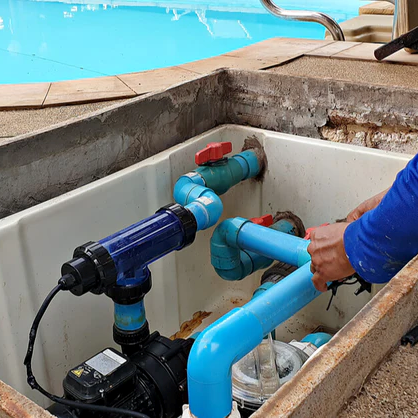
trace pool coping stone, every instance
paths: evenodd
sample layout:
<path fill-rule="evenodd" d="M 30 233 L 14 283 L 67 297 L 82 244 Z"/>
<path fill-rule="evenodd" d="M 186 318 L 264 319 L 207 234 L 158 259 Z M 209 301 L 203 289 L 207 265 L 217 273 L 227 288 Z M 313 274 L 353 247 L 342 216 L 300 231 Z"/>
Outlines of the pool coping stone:
<path fill-rule="evenodd" d="M 341 42 L 329 40 L 317 40 L 282 38 L 273 38 L 222 55 L 181 65 L 140 72 L 119 75 L 48 83 L 8 84 L 0 85 L 0 110 L 25 109 L 86 103 L 135 97 L 147 93 L 164 90 L 175 84 L 192 80 L 198 76 L 209 73 L 222 68 L 231 69 L 254 70 L 262 70 L 281 65 L 303 56 L 314 56 L 331 57 L 337 59 L 346 59 L 376 61 L 372 52 L 380 45 L 373 43 L 349 42 Z M 384 61 L 408 65 L 418 65 L 418 57 L 401 50 Z"/>

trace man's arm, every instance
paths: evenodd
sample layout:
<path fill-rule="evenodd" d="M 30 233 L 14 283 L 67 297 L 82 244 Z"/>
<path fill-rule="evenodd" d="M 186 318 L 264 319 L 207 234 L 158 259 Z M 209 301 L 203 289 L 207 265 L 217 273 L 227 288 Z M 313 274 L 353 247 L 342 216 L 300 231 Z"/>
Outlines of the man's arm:
<path fill-rule="evenodd" d="M 383 283 L 388 281 L 409 261 L 418 253 L 418 156 L 415 156 L 403 171 L 399 173 L 393 185 L 376 208 L 366 213 L 358 220 L 347 226 L 344 235 L 344 244 L 347 256 L 352 266 L 363 279 L 373 283 Z"/>
<path fill-rule="evenodd" d="M 325 291 L 327 282 L 342 279 L 355 270 L 364 279 L 373 283 L 383 283 L 388 281 L 411 259 L 418 254 L 418 156 L 416 156 L 403 171 L 398 174 L 397 179 L 376 208 L 365 213 L 356 221 L 350 224 L 346 223 L 332 225 L 315 229 L 311 235 L 311 243 L 308 248 L 312 261 L 313 281 L 318 290 Z"/>

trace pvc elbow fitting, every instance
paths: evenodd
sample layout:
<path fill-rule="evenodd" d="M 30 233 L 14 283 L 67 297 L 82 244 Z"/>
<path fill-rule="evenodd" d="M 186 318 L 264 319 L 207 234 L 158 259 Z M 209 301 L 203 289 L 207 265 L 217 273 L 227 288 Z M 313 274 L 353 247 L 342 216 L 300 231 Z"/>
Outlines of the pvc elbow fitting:
<path fill-rule="evenodd" d="M 193 415 L 199 418 L 225 418 L 232 412 L 232 380 L 230 372 L 231 366 L 258 345 L 263 339 L 262 328 L 258 319 L 254 314 L 243 308 L 236 308 L 207 328 L 199 335 L 192 347 L 188 361 L 188 385 L 190 408 Z M 236 344 L 237 340 L 241 343 Z"/>
<path fill-rule="evenodd" d="M 196 186 L 193 191 L 198 197 L 185 206 L 185 207 L 193 213 L 197 223 L 197 230 L 205 230 L 215 225 L 221 217 L 223 210 L 223 205 L 221 199 L 211 190 L 202 186 Z"/>

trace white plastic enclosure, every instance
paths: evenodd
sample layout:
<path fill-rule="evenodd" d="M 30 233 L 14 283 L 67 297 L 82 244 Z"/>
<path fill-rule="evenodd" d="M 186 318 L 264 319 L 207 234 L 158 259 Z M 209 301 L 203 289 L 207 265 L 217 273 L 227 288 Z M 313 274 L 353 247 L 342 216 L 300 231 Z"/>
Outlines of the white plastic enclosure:
<path fill-rule="evenodd" d="M 232 141 L 234 153 L 240 151 L 246 137 L 255 135 L 264 146 L 268 157 L 268 169 L 263 183 L 245 181 L 221 197 L 225 205 L 224 217 L 252 217 L 283 210 L 291 210 L 303 219 L 306 228 L 345 217 L 350 210 L 363 200 L 389 186 L 411 157 L 387 152 L 226 124 L 110 176 L 0 221 L 0 379 L 46 407 L 45 399 L 27 387 L 23 362 L 30 325 L 43 299 L 59 278 L 62 263 L 72 258 L 73 248 L 90 240 L 98 240 L 153 213 L 161 207 L 173 201 L 172 188 L 178 177 L 194 168 L 194 154 L 209 142 Z M 213 312 L 205 321 L 206 325 L 233 307 L 248 300 L 259 283 L 260 273 L 239 282 L 225 282 L 216 275 L 210 264 L 209 242 L 213 229 L 199 233 L 194 244 L 183 251 L 174 253 L 151 265 L 153 288 L 145 299 L 150 328 L 168 336 L 175 333 L 183 322 L 190 320 L 196 311 Z M 88 294 L 81 297 L 62 292 L 51 305 L 41 325 L 34 358 L 34 371 L 39 381 L 58 394 L 62 394 L 62 381 L 67 370 L 108 346 L 112 346 L 113 304 L 107 297 Z M 320 325 L 338 329 L 345 325 L 372 296 L 367 293 L 357 297 L 353 295 L 354 287 L 340 290 L 329 312 L 325 310 L 330 295 L 323 295 L 280 327 L 277 336 L 284 341 L 301 338 Z"/>

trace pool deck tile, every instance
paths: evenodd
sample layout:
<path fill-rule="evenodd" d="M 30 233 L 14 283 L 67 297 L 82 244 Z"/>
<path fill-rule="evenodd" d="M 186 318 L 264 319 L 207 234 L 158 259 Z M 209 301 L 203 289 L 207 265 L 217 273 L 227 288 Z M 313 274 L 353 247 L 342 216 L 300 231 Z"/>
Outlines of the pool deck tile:
<path fill-rule="evenodd" d="M 348 42 L 337 42 L 336 45 L 328 45 L 323 48 L 318 49 L 305 55 L 314 56 L 324 56 L 344 59 L 363 60 L 377 62 L 376 58 L 374 56 L 374 52 L 380 45 L 373 43 L 361 43 L 349 42 L 350 46 L 347 48 L 343 48 L 343 44 L 348 44 Z M 418 54 L 411 54 L 403 50 L 401 50 L 385 59 L 383 62 L 389 62 L 398 63 L 406 65 L 418 65 Z M 337 51 L 341 47 L 340 51 L 334 54 L 328 55 L 327 52 Z"/>
<path fill-rule="evenodd" d="M 182 65 L 181 68 L 199 74 L 207 74 L 221 68 L 227 68 L 249 70 L 256 70 L 269 67 L 277 64 L 273 61 L 263 59 L 249 58 L 242 58 L 225 55 L 192 62 Z"/>
<path fill-rule="evenodd" d="M 374 56 L 374 52 L 380 45 L 372 43 L 359 43 L 359 44 L 351 48 L 342 51 L 332 56 L 338 58 L 342 58 L 362 60 L 367 60 L 376 61 L 376 58 Z"/>
<path fill-rule="evenodd" d="M 116 76 L 125 84 L 137 94 L 141 94 L 161 90 L 169 87 L 175 84 L 188 81 L 197 77 L 196 73 L 180 67 L 169 67 L 166 68 L 120 75 Z"/>
<path fill-rule="evenodd" d="M 330 40 L 313 40 L 303 39 L 273 38 L 262 42 L 218 56 L 177 66 L 121 75 L 59 82 L 10 85 L 0 85 L 0 109 L 36 108 L 69 104 L 78 104 L 134 97 L 138 95 L 168 88 L 172 85 L 190 80 L 202 74 L 206 74 L 221 68 L 227 68 L 249 70 L 260 70 L 278 66 L 303 56 L 330 57 L 334 59 L 344 59 L 376 61 L 373 54 L 378 45 L 373 43 L 337 42 Z M 418 55 L 412 55 L 402 50 L 385 60 L 387 62 L 394 62 L 409 65 L 418 65 Z"/>
<path fill-rule="evenodd" d="M 333 42 L 332 40 L 313 40 L 303 39 L 281 38 L 274 38 L 266 41 L 251 45 L 241 49 L 225 54 L 225 56 L 242 58 L 261 59 L 275 62 L 277 64 L 281 63 L 292 58 L 297 58 L 297 57 Z"/>
<path fill-rule="evenodd" d="M 35 83 L 31 84 L 8 84 L 0 85 L 0 108 L 12 108 L 16 107 L 25 108 L 25 107 L 36 108 L 42 106 L 49 90 L 51 83 Z"/>
<path fill-rule="evenodd" d="M 84 103 L 95 100 L 108 100 L 120 98 L 127 98 L 136 96 L 136 93 L 118 78 L 114 76 L 102 77 L 72 81 L 52 82 L 50 88 L 44 103 L 45 106 L 56 105 L 64 103 L 72 104 L 77 103 Z"/>
<path fill-rule="evenodd" d="M 359 45 L 357 42 L 349 42 L 335 41 L 315 49 L 304 54 L 308 56 L 327 57 L 335 56 L 337 54 Z"/>
<path fill-rule="evenodd" d="M 418 54 L 411 54 L 404 50 L 401 50 L 387 58 L 386 60 L 388 61 L 405 64 L 410 65 L 418 65 Z"/>

